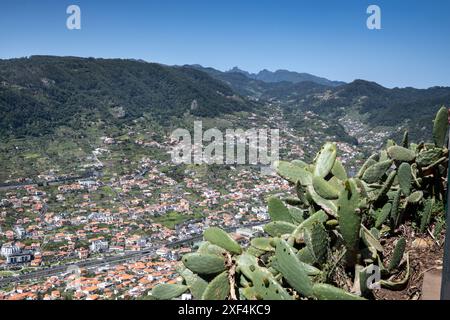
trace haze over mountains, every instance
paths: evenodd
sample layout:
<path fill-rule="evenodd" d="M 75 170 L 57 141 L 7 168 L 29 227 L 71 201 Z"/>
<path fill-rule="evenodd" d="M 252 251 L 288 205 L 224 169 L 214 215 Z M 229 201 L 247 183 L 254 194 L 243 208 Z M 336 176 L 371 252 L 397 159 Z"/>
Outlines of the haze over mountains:
<path fill-rule="evenodd" d="M 420 140 L 424 138 L 430 130 L 432 118 L 442 104 L 450 107 L 450 87 L 432 87 L 427 89 L 403 88 L 386 88 L 374 82 L 358 79 L 348 83 L 333 81 L 307 74 L 280 70 L 275 72 L 263 71 L 257 74 L 251 74 L 234 67 L 231 71 L 222 72 L 212 68 L 205 68 L 194 64 L 193 68 L 204 71 L 214 78 L 222 81 L 241 94 L 265 100 L 281 103 L 286 110 L 294 111 L 299 110 L 313 110 L 322 116 L 331 119 L 350 113 L 362 115 L 362 119 L 370 126 L 392 126 L 397 127 L 401 124 L 408 126 L 411 136 Z"/>
<path fill-rule="evenodd" d="M 318 77 L 308 73 L 301 73 L 285 70 L 280 69 L 273 72 L 265 69 L 255 74 L 250 73 L 242 70 L 237 67 L 235 67 L 230 70 L 226 72 L 231 73 L 241 73 L 248 77 L 252 79 L 259 80 L 270 83 L 285 82 L 289 82 L 296 83 L 310 81 L 319 84 L 331 86 L 336 86 L 340 85 L 345 84 L 345 82 L 339 81 L 332 81 L 322 77 Z"/>
<path fill-rule="evenodd" d="M 450 87 L 435 87 L 427 89 L 401 88 L 389 89 L 373 82 L 358 80 L 348 83 L 333 81 L 308 74 L 280 70 L 272 72 L 266 70 L 253 74 L 235 68 L 225 72 L 197 65 L 185 66 L 167 66 L 135 60 L 80 58 L 71 57 L 35 56 L 28 58 L 0 60 L 0 131 L 3 136 L 37 136 L 50 133 L 60 125 L 77 126 L 83 119 L 100 120 L 112 125 L 132 120 L 147 114 L 163 125 L 169 125 L 174 118 L 180 119 L 187 113 L 197 116 L 216 117 L 232 112 L 258 110 L 262 104 L 270 102 L 279 105 L 289 114 L 310 110 L 330 120 L 346 114 L 359 114 L 368 126 L 398 126 L 405 123 L 410 127 L 412 134 L 419 136 L 424 132 L 430 132 L 431 120 L 437 109 L 444 104 L 450 106 Z"/>

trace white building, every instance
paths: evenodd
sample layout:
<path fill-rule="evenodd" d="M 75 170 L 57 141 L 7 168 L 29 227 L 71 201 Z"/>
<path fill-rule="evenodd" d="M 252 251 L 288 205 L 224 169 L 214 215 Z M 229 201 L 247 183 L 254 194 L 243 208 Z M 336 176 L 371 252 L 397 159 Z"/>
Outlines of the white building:
<path fill-rule="evenodd" d="M 103 252 L 107 251 L 109 246 L 108 241 L 100 240 L 96 240 L 91 243 L 90 247 L 89 247 L 91 252 Z"/>
<path fill-rule="evenodd" d="M 2 256 L 7 258 L 9 256 L 15 254 L 20 253 L 20 248 L 15 245 L 9 244 L 4 244 L 1 248 L 0 253 Z"/>

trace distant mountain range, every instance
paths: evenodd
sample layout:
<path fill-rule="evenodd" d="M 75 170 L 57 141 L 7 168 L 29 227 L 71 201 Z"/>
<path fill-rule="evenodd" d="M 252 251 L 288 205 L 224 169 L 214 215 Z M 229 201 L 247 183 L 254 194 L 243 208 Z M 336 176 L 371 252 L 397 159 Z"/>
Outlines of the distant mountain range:
<path fill-rule="evenodd" d="M 437 109 L 443 105 L 450 106 L 450 87 L 435 87 L 427 89 L 401 88 L 388 89 L 376 83 L 363 80 L 356 80 L 350 83 L 337 82 L 307 74 L 280 70 L 272 72 L 266 70 L 253 74 L 234 68 L 225 72 L 197 65 L 170 66 L 133 60 L 81 58 L 71 57 L 35 56 L 28 58 L 0 60 L 0 136 L 37 136 L 50 133 L 61 125 L 79 128 L 81 121 L 100 121 L 109 125 L 126 122 L 147 115 L 164 126 L 173 125 L 173 119 L 181 119 L 188 113 L 196 116 L 217 117 L 231 112 L 257 110 L 264 102 L 278 103 L 288 114 L 303 110 L 311 110 L 333 121 L 339 116 L 349 113 L 360 113 L 368 126 L 397 126 L 407 122 L 412 134 L 418 137 L 430 131 L 431 121 Z"/>
<path fill-rule="evenodd" d="M 277 70 L 273 72 L 265 69 L 255 74 L 250 73 L 242 70 L 237 67 L 234 68 L 226 72 L 228 73 L 239 73 L 243 74 L 249 78 L 269 83 L 288 82 L 294 83 L 305 82 L 311 82 L 323 85 L 332 86 L 337 86 L 345 84 L 345 82 L 339 81 L 332 81 L 322 77 L 315 76 L 311 74 L 307 73 L 301 73 L 285 70 Z"/>
<path fill-rule="evenodd" d="M 430 128 L 432 118 L 440 106 L 445 105 L 450 107 L 450 87 L 434 87 L 426 89 L 404 88 L 386 88 L 374 82 L 358 79 L 350 83 L 336 82 L 310 75 L 302 78 L 307 80 L 301 81 L 303 73 L 285 71 L 269 72 L 262 71 L 255 75 L 236 68 L 224 72 L 211 68 L 205 68 L 198 65 L 190 66 L 190 67 L 203 71 L 215 78 L 224 82 L 240 94 L 264 100 L 280 102 L 286 109 L 294 110 L 311 110 L 331 119 L 349 112 L 358 112 L 365 116 L 367 124 L 371 126 L 398 126 L 407 122 L 412 136 L 418 139 L 424 138 Z M 286 77 L 278 77 L 277 73 Z"/>
<path fill-rule="evenodd" d="M 267 92 L 274 90 L 276 91 L 283 88 L 287 90 L 291 87 L 298 88 L 305 87 L 316 87 L 318 88 L 333 87 L 345 84 L 345 82 L 333 81 L 305 73 L 300 73 L 283 70 L 272 72 L 264 70 L 257 74 L 253 74 L 242 70 L 236 67 L 228 71 L 223 72 L 209 67 L 205 67 L 198 65 L 186 65 L 185 67 L 193 68 L 207 73 L 214 78 L 224 82 L 241 95 L 262 98 L 267 97 Z"/>

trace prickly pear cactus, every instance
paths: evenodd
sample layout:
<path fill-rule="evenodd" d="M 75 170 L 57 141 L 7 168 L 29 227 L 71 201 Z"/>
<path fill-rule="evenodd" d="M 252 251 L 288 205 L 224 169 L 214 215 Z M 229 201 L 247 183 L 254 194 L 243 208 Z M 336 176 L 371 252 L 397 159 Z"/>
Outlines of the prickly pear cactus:
<path fill-rule="evenodd" d="M 368 183 L 374 183 L 379 182 L 379 181 L 386 173 L 391 166 L 392 164 L 392 160 L 387 160 L 385 161 L 376 163 L 367 168 L 364 173 L 361 179 Z"/>
<path fill-rule="evenodd" d="M 355 261 L 358 249 L 359 243 L 360 223 L 361 225 L 362 216 L 359 208 L 360 196 L 355 183 L 354 179 L 350 179 L 345 182 L 345 190 L 340 195 L 338 202 L 338 219 L 340 228 L 340 232 L 344 241 L 347 251 L 350 264 Z"/>
<path fill-rule="evenodd" d="M 400 188 L 405 196 L 409 196 L 411 191 L 412 182 L 412 178 L 411 167 L 409 164 L 404 162 L 399 166 L 398 171 L 398 181 Z"/>
<path fill-rule="evenodd" d="M 317 155 L 314 167 L 314 175 L 324 178 L 329 174 L 333 167 L 336 159 L 337 151 L 336 144 L 332 143 L 326 143 L 322 148 L 318 155 Z"/>
<path fill-rule="evenodd" d="M 389 271 L 392 271 L 397 268 L 401 261 L 403 257 L 403 255 L 405 251 L 406 246 L 406 242 L 405 238 L 400 238 L 397 242 L 394 251 L 390 262 L 388 268 Z"/>
<path fill-rule="evenodd" d="M 404 290 L 408 284 L 410 275 L 409 255 L 406 251 L 406 238 L 398 236 L 401 224 L 406 221 L 419 232 L 434 230 L 435 235 L 441 232 L 445 221 L 442 211 L 447 175 L 448 150 L 444 146 L 447 127 L 447 109 L 439 110 L 434 122 L 433 135 L 434 143 L 414 143 L 409 141 L 407 131 L 399 144 L 392 140 L 387 141 L 385 148 L 369 157 L 358 171 L 355 177 L 349 177 L 338 158 L 338 151 L 335 143 L 326 143 L 317 155 L 312 165 L 297 159 L 291 162 L 279 161 L 275 165 L 278 174 L 292 184 L 296 197 L 268 198 L 268 211 L 272 221 L 264 226 L 264 235 L 240 244 L 219 228 L 210 228 L 204 231 L 205 242 L 200 245 L 197 251 L 184 255 L 177 270 L 183 279 L 183 283 L 157 286 L 152 290 L 152 296 L 157 299 L 172 299 L 189 290 L 194 299 L 270 299 L 358 300 L 373 297 L 368 281 L 372 270 L 379 268 L 381 277 L 378 283 L 387 290 Z M 391 238 L 396 242 L 391 255 L 382 244 Z"/>
<path fill-rule="evenodd" d="M 403 147 L 399 146 L 393 146 L 389 148 L 388 147 L 387 152 L 388 154 L 391 159 L 401 162 L 412 162 L 415 158 L 415 154 L 413 151 Z"/>
<path fill-rule="evenodd" d="M 437 147 L 443 147 L 445 143 L 445 138 L 447 133 L 448 125 L 448 113 L 447 108 L 443 107 L 441 107 L 436 116 L 434 121 L 433 132 L 433 138 L 434 142 Z"/>
<path fill-rule="evenodd" d="M 230 292 L 229 273 L 225 271 L 214 278 L 207 286 L 202 296 L 202 300 L 225 300 L 228 296 Z"/>
<path fill-rule="evenodd" d="M 339 190 L 327 181 L 321 177 L 317 176 L 314 176 L 312 181 L 315 192 L 321 197 L 328 200 L 333 200 L 338 199 L 339 195 Z"/>
<path fill-rule="evenodd" d="M 181 259 L 186 267 L 195 273 L 202 274 L 214 274 L 222 272 L 225 270 L 225 262 L 224 258 L 211 254 L 191 253 L 186 255 Z"/>
<path fill-rule="evenodd" d="M 168 284 L 162 283 L 164 284 L 159 284 L 153 288 L 152 292 L 152 296 L 157 299 L 160 300 L 167 300 L 172 299 L 179 296 L 188 290 L 188 287 L 184 285 L 176 284 Z"/>
<path fill-rule="evenodd" d="M 287 222 L 292 223 L 292 218 L 288 208 L 286 206 L 279 198 L 274 197 L 270 197 L 268 200 L 268 210 L 270 217 L 272 221 L 283 221 Z"/>
<path fill-rule="evenodd" d="M 207 241 L 233 253 L 240 254 L 242 251 L 242 249 L 238 243 L 233 239 L 225 232 L 219 228 L 213 227 L 207 229 L 204 233 L 204 237 Z"/>

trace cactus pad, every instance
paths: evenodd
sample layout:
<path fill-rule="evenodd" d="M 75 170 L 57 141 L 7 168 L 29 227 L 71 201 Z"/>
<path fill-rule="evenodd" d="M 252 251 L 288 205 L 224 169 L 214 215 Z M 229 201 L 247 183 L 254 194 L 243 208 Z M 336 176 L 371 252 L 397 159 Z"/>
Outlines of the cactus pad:
<path fill-rule="evenodd" d="M 159 284 L 155 286 L 152 290 L 152 296 L 157 299 L 160 300 L 169 300 L 178 297 L 182 294 L 188 290 L 188 287 L 184 285 L 176 284 L 172 284 L 162 283 L 164 284 Z"/>
<path fill-rule="evenodd" d="M 319 284 L 315 284 L 313 287 L 313 293 L 315 297 L 319 300 L 365 300 L 365 299 L 359 296 L 350 293 L 346 291 L 328 284 L 321 283 Z"/>
<path fill-rule="evenodd" d="M 190 253 L 183 256 L 182 261 L 185 266 L 189 269 L 195 273 L 202 274 L 214 274 L 219 273 L 225 270 L 225 263 L 224 259 L 216 255 L 210 254 Z"/>
<path fill-rule="evenodd" d="M 221 229 L 216 227 L 210 227 L 204 231 L 203 235 L 205 239 L 211 243 L 216 245 L 226 250 L 239 255 L 242 251 L 242 249 L 238 243 L 233 239 L 232 239 L 230 235 Z"/>
<path fill-rule="evenodd" d="M 272 221 L 283 221 L 287 222 L 292 223 L 292 218 L 288 208 L 286 206 L 281 200 L 275 197 L 270 197 L 268 200 L 268 212 Z"/>
<path fill-rule="evenodd" d="M 415 153 L 412 151 L 406 148 L 399 146 L 392 146 L 387 149 L 387 150 L 389 157 L 394 160 L 402 162 L 412 162 L 415 158 Z"/>
<path fill-rule="evenodd" d="M 214 278 L 208 285 L 203 293 L 202 300 L 225 300 L 228 296 L 230 292 L 230 285 L 228 277 L 228 272 L 225 271 Z"/>
<path fill-rule="evenodd" d="M 277 260 L 277 264 L 276 269 L 278 269 L 289 284 L 297 291 L 301 294 L 306 297 L 312 296 L 312 283 L 304 267 L 304 263 L 301 262 L 297 257 L 290 246 L 283 240 L 279 240 L 276 247 L 275 255 Z"/>
<path fill-rule="evenodd" d="M 386 160 L 388 161 L 378 162 L 376 163 L 367 168 L 362 177 L 362 181 L 363 180 L 368 183 L 375 183 L 377 182 L 385 175 L 392 164 L 392 160 Z"/>
<path fill-rule="evenodd" d="M 332 185 L 324 179 L 318 176 L 314 176 L 312 181 L 314 189 L 318 195 L 325 199 L 329 200 L 333 200 L 338 198 L 339 196 L 339 190 L 337 189 Z"/>
<path fill-rule="evenodd" d="M 440 108 L 436 115 L 434 122 L 433 129 L 433 138 L 434 142 L 437 147 L 443 147 L 445 143 L 445 138 L 447 133 L 448 125 L 448 113 L 447 108 L 443 107 L 441 108 Z"/>
<path fill-rule="evenodd" d="M 336 158 L 337 153 L 336 144 L 332 143 L 326 143 L 322 148 L 316 158 L 314 170 L 314 175 L 324 178 L 329 174 L 334 165 Z"/>
<path fill-rule="evenodd" d="M 354 179 L 348 179 L 345 184 L 345 190 L 341 194 L 338 201 L 338 219 L 340 227 L 340 231 L 344 240 L 345 245 L 348 251 L 350 260 L 355 260 L 359 241 L 359 233 L 361 221 L 361 214 L 358 208 L 360 198 Z"/>
<path fill-rule="evenodd" d="M 397 242 L 395 246 L 393 254 L 390 262 L 388 268 L 389 272 L 397 268 L 400 263 L 406 248 L 406 242 L 405 238 L 401 237 Z"/>
<path fill-rule="evenodd" d="M 265 232 L 274 237 L 276 237 L 280 236 L 284 234 L 289 234 L 293 232 L 296 228 L 296 225 L 287 222 L 281 221 L 273 221 L 264 226 L 263 228 Z"/>
<path fill-rule="evenodd" d="M 411 191 L 412 179 L 411 166 L 407 163 L 404 162 L 399 166 L 398 171 L 398 180 L 400 188 L 405 196 L 409 196 Z"/>
<path fill-rule="evenodd" d="M 312 181 L 312 174 L 306 169 L 292 163 L 284 161 L 277 161 L 273 164 L 278 174 L 285 179 L 293 183 L 300 182 L 303 186 L 311 185 Z"/>

